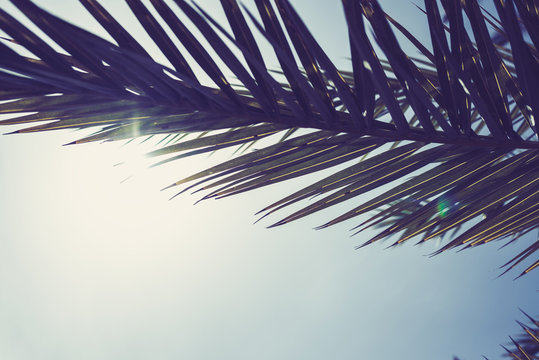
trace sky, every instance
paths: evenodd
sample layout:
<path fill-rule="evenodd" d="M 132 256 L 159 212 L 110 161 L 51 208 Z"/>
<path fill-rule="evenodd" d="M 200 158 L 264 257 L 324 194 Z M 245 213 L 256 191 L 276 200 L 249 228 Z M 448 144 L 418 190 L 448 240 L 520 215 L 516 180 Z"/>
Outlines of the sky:
<path fill-rule="evenodd" d="M 515 272 L 499 278 L 500 266 L 536 237 L 537 233 L 499 251 L 500 242 L 462 252 L 449 252 L 432 258 L 425 256 L 437 248 L 435 243 L 386 250 L 384 242 L 354 251 L 370 234 L 350 235 L 351 223 L 314 231 L 335 209 L 278 228 L 266 229 L 270 221 L 253 224 L 257 210 L 303 185 L 303 179 L 216 201 L 210 200 L 193 205 L 200 195 L 184 194 L 169 201 L 174 192 L 159 192 L 164 186 L 229 157 L 229 153 L 198 157 L 151 169 L 138 169 L 134 177 L 122 182 L 134 169 L 113 165 L 128 158 L 138 165 L 138 155 L 150 149 L 152 144 L 114 143 L 61 146 L 84 135 L 80 132 L 66 131 L 49 133 L 0 136 L 0 358 L 14 360 L 41 359 L 248 359 L 451 359 L 454 354 L 464 359 L 499 358 L 501 347 L 520 329 L 514 320 L 524 320 L 517 307 L 534 314 L 537 310 L 539 270 L 514 282 Z M 347 67 L 348 46 L 340 1 L 292 1 L 323 47 L 340 67 Z M 425 33 L 425 18 L 411 2 L 383 1 L 382 6 L 415 34 Z M 104 34 L 74 0 L 38 2 L 55 13 L 96 33 Z M 106 1 L 107 8 L 138 37 L 143 37 L 120 1 Z M 213 1 L 198 2 L 222 21 L 223 17 Z M 12 9 L 5 0 L 0 0 L 0 8 Z"/>

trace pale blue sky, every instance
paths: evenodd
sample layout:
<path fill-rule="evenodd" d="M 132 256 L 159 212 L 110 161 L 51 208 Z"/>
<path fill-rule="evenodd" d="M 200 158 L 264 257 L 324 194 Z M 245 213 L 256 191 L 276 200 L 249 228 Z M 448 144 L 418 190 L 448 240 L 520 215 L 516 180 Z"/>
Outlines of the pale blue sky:
<path fill-rule="evenodd" d="M 148 148 L 140 145 L 96 144 L 64 147 L 59 146 L 83 135 L 76 132 L 0 136 L 0 359 L 80 359 L 236 359 L 448 359 L 457 354 L 463 359 L 498 358 L 503 343 L 520 328 L 513 320 L 522 318 L 517 306 L 532 313 L 537 312 L 539 271 L 513 282 L 514 273 L 496 280 L 499 265 L 518 252 L 523 243 L 497 251 L 498 243 L 459 253 L 452 252 L 432 258 L 424 256 L 435 249 L 435 244 L 386 250 L 384 243 L 354 250 L 368 235 L 349 236 L 353 222 L 320 231 L 311 230 L 328 216 L 323 213 L 276 229 L 264 229 L 269 222 L 253 224 L 255 211 L 303 184 L 292 182 L 218 201 L 206 201 L 192 206 L 198 195 L 183 195 L 169 202 L 170 192 L 158 192 L 164 186 L 230 155 L 224 154 L 185 160 L 171 165 L 139 172 L 132 180 L 120 184 L 127 170 L 112 165 Z M 292 1 L 314 33 L 340 67 L 347 67 L 348 46 L 340 1 Z M 381 2 L 387 11 L 416 34 L 427 25 L 413 4 L 396 0 Z M 59 15 L 96 32 L 89 18 L 78 13 L 79 6 L 73 0 L 40 2 Z M 123 22 L 131 19 L 114 0 L 105 2 Z M 199 1 L 202 6 L 218 14 L 213 1 Z M 0 0 L 0 7 L 9 9 L 5 0 Z M 536 231 L 524 243 L 535 240 Z"/>

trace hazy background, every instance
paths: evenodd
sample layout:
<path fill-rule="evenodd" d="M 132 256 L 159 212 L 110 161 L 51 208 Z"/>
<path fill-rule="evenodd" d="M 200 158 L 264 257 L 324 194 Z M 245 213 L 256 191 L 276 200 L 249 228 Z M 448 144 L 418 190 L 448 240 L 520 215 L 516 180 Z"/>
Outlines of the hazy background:
<path fill-rule="evenodd" d="M 386 242 L 354 251 L 370 234 L 351 236 L 349 230 L 357 221 L 319 231 L 311 229 L 336 213 L 332 210 L 276 229 L 264 229 L 271 221 L 252 224 L 257 210 L 304 184 L 297 181 L 218 201 L 206 201 L 192 205 L 201 196 L 185 194 L 168 202 L 174 191 L 158 192 L 163 186 L 230 156 L 226 153 L 194 158 L 159 168 L 139 171 L 132 180 L 119 184 L 133 170 L 113 165 L 148 149 L 150 145 L 95 144 L 61 147 L 84 134 L 67 132 L 0 136 L 0 359 L 375 359 L 448 359 L 457 354 L 463 359 L 497 358 L 507 338 L 520 330 L 514 319 L 524 320 L 517 306 L 533 314 L 537 311 L 539 271 L 513 282 L 517 271 L 498 279 L 499 267 L 538 235 L 536 231 L 516 245 L 497 251 L 501 242 L 459 253 L 450 252 L 430 259 L 426 256 L 437 244 L 385 250 Z M 340 1 L 292 1 L 317 38 L 339 66 L 349 69 L 347 36 Z M 382 1 L 384 8 L 415 34 L 426 34 L 426 20 L 411 2 Z M 104 34 L 74 0 L 38 2 L 57 14 L 99 34 Z M 139 37 L 139 28 L 121 1 L 107 1 L 105 6 Z M 220 20 L 224 18 L 214 1 L 198 1 Z M 13 9 L 5 0 L 0 0 L 0 8 Z M 1 128 L 2 134 L 14 129 Z"/>

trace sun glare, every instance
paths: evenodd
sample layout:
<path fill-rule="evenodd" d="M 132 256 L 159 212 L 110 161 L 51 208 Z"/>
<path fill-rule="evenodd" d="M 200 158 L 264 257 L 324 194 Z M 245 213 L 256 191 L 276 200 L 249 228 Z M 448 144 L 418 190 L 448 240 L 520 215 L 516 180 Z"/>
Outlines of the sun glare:
<path fill-rule="evenodd" d="M 451 205 L 447 198 L 442 197 L 441 199 L 438 199 L 437 206 L 437 210 L 438 214 L 441 218 L 445 218 L 448 214 L 451 209 Z"/>

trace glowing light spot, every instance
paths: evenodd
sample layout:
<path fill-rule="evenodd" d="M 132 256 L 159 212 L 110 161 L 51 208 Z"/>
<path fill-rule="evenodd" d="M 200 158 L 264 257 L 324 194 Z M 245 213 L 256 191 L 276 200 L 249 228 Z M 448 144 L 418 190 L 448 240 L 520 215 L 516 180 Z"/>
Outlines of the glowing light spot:
<path fill-rule="evenodd" d="M 446 217 L 451 209 L 451 205 L 447 199 L 438 199 L 437 206 L 438 215 L 442 218 Z"/>

